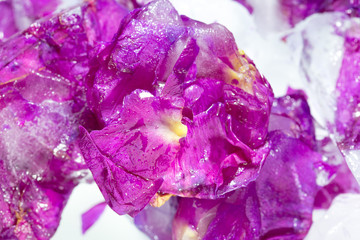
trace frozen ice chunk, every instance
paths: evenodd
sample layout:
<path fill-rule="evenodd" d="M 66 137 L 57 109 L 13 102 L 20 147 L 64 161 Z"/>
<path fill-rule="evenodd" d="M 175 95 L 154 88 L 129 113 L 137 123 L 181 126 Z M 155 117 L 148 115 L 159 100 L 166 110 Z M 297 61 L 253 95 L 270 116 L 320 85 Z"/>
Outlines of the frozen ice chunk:
<path fill-rule="evenodd" d="M 336 82 L 338 77 L 344 51 L 343 47 L 344 39 L 335 33 L 337 24 L 342 24 L 341 18 L 344 16 L 340 13 L 331 13 L 327 14 L 321 14 L 313 15 L 296 27 L 295 32 L 289 35 L 287 41 L 294 53 L 294 60 L 298 65 L 299 71 L 303 78 L 312 112 L 316 120 L 321 126 L 325 127 L 330 123 L 334 123 L 334 111 L 336 106 L 335 91 Z"/>
<path fill-rule="evenodd" d="M 344 194 L 338 196 L 333 202 L 330 208 L 326 211 L 319 214 L 320 216 L 315 219 L 306 240 L 316 240 L 320 239 L 333 240 L 344 239 L 351 240 L 355 240 L 359 239 L 360 233 L 359 223 L 360 221 L 360 194 Z"/>
<path fill-rule="evenodd" d="M 359 30 L 360 24 L 360 19 L 356 18 L 350 18 L 346 15 L 341 13 L 326 13 L 328 14 L 314 15 L 296 27 L 295 31 L 287 39 L 290 46 L 294 49 L 296 62 L 298 62 L 299 70 L 306 82 L 306 88 L 309 99 L 309 103 L 315 118 L 321 128 L 325 129 L 330 133 L 330 137 L 336 142 L 339 148 L 346 159 L 350 168 L 359 182 L 360 180 L 360 164 L 359 147 L 360 149 L 359 136 L 360 132 L 359 123 L 360 116 L 359 111 L 360 97 L 359 93 L 360 85 L 360 73 L 359 69 L 360 63 L 360 48 L 359 44 L 360 34 Z"/>

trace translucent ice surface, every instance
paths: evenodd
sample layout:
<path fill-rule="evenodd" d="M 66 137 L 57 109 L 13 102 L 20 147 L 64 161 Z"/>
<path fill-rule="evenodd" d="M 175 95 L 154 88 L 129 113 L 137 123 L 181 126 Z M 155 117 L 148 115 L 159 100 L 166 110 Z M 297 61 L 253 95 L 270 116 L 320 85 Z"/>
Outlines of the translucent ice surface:
<path fill-rule="evenodd" d="M 329 240 L 339 240 L 337 239 L 355 240 L 359 239 L 360 233 L 359 223 L 360 221 L 360 194 L 344 194 L 338 196 L 333 202 L 330 208 L 326 211 L 321 212 L 317 212 L 317 216 L 314 220 L 314 222 L 306 239 L 307 240 L 316 240 L 320 239 Z"/>
<path fill-rule="evenodd" d="M 314 117 L 321 126 L 325 127 L 330 123 L 334 123 L 334 113 L 336 105 L 335 90 L 336 83 L 341 65 L 344 49 L 343 51 L 344 38 L 335 34 L 335 28 L 337 24 L 342 24 L 341 20 L 342 14 L 332 14 L 318 14 L 312 16 L 297 26 L 294 31 L 287 39 L 288 44 L 294 52 L 294 60 L 298 65 L 299 72 L 302 76 L 310 104 Z"/>
<path fill-rule="evenodd" d="M 304 85 L 309 98 L 309 103 L 314 117 L 321 128 L 325 129 L 330 133 L 330 137 L 334 140 L 345 157 L 351 170 L 359 182 L 360 178 L 359 123 L 359 91 L 360 85 L 359 58 L 360 54 L 359 47 L 359 18 L 350 18 L 344 14 L 340 13 L 325 13 L 311 16 L 295 28 L 294 32 L 287 37 L 287 42 L 294 52 L 294 61 L 297 62 L 299 71 L 304 81 Z"/>

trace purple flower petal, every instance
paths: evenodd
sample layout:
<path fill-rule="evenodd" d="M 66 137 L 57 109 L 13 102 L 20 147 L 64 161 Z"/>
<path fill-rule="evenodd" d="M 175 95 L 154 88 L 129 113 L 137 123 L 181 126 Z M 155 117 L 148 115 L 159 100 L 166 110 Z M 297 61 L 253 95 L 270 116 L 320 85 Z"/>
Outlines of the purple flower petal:
<path fill-rule="evenodd" d="M 81 219 L 82 217 L 82 233 L 85 234 L 88 229 L 97 221 L 102 214 L 105 209 L 106 205 L 107 206 L 106 202 L 102 202 L 94 206 L 86 212 L 82 214 Z"/>
<path fill-rule="evenodd" d="M 270 137 L 273 148 L 271 153 L 268 157 L 257 180 L 246 187 L 227 194 L 226 198 L 216 200 L 180 199 L 177 213 L 174 219 L 173 231 L 176 240 L 186 237 L 195 236 L 201 239 L 212 239 L 221 236 L 225 239 L 241 238 L 246 239 L 269 238 L 299 239 L 305 236 L 311 224 L 313 204 L 315 195 L 317 191 L 316 178 L 314 170 L 314 164 L 321 156 L 297 139 L 289 137 L 280 132 L 273 132 Z"/>
<path fill-rule="evenodd" d="M 139 229 L 145 233 L 152 239 L 160 239 L 158 240 L 167 239 L 172 239 L 172 221 L 174 217 L 178 205 L 177 198 L 173 197 L 162 206 L 160 207 L 156 207 L 148 206 L 144 209 L 138 214 L 134 217 L 134 221 L 136 225 Z"/>
<path fill-rule="evenodd" d="M 306 96 L 303 92 L 289 89 L 288 94 L 283 97 L 276 98 L 273 104 L 271 118 L 270 122 L 269 131 L 278 130 L 285 132 L 289 135 L 300 139 L 314 149 L 316 147 L 315 136 L 315 130 L 312 117 L 308 103 L 307 104 Z"/>
<path fill-rule="evenodd" d="M 172 212 L 174 208 L 178 208 L 175 217 L 170 214 L 166 217 L 173 221 L 172 234 L 173 239 L 195 238 L 200 239 L 216 239 L 220 237 L 227 239 L 260 239 L 264 238 L 289 239 L 303 239 L 311 225 L 313 204 L 318 187 L 316 183 L 315 164 L 322 157 L 298 139 L 287 136 L 279 131 L 275 131 L 270 135 L 271 143 L 274 147 L 267 159 L 257 180 L 245 187 L 226 194 L 225 198 L 214 200 L 179 198 L 179 205 L 162 210 Z M 142 229 L 154 229 L 154 221 L 147 212 L 139 214 L 147 214 L 148 218 L 139 223 Z"/>
<path fill-rule="evenodd" d="M 284 236 L 290 239 L 294 239 L 305 236 L 311 225 L 312 221 L 312 211 L 316 192 L 318 188 L 316 182 L 315 167 L 315 163 L 321 160 L 321 155 L 313 151 L 305 144 L 300 140 L 288 137 L 282 133 L 278 132 L 272 132 L 271 139 L 272 151 L 269 155 L 256 182 L 256 188 L 259 199 L 261 216 L 261 227 L 262 225 L 261 235 L 265 238 L 272 238 Z"/>
<path fill-rule="evenodd" d="M 314 138 L 314 130 L 309 108 L 302 92 L 290 90 L 289 95 L 277 99 L 272 111 L 276 118 L 271 118 L 270 126 L 273 130 L 269 135 L 269 142 L 271 150 L 256 180 L 243 187 L 227 193 L 213 200 L 177 197 L 178 205 L 170 205 L 162 209 L 146 208 L 139 216 L 147 216 L 137 223 L 139 228 L 155 238 L 164 239 L 170 238 L 170 231 L 173 239 L 270 239 L 303 239 L 311 225 L 315 198 L 318 194 L 319 187 L 316 182 L 317 178 L 316 172 L 317 166 L 322 160 L 322 155 L 315 151 Z M 159 230 L 156 226 L 155 219 L 151 217 L 151 213 L 158 215 L 161 211 L 162 216 L 167 214 L 166 219 L 173 222 L 172 229 L 167 228 L 167 235 L 164 229 Z M 212 128 L 214 134 L 220 135 L 215 131 L 220 131 L 221 127 Z M 216 117 L 210 115 L 210 122 L 216 121 Z M 278 121 L 280 116 L 282 124 L 276 124 L 272 121 Z M 217 116 L 221 117 L 222 111 L 218 109 Z M 201 126 L 210 128 L 205 121 Z M 211 176 L 213 171 L 209 170 L 206 176 Z M 176 215 L 170 214 L 176 210 Z M 148 229 L 157 229 L 152 232 Z M 222 151 L 227 147 L 221 147 Z M 204 141 L 204 137 L 199 141 Z M 193 162 L 190 166 L 195 166 Z"/>
<path fill-rule="evenodd" d="M 87 160 L 87 164 L 107 203 L 113 210 L 119 214 L 123 214 L 127 213 L 134 215 L 146 206 L 158 190 L 162 182 L 162 179 L 154 180 L 150 180 L 138 175 L 129 173 L 127 169 L 120 166 L 115 163 L 100 151 L 92 139 L 82 127 L 83 137 L 80 147 L 83 149 L 84 158 Z M 84 149 L 88 149 L 85 152 Z"/>
<path fill-rule="evenodd" d="M 171 46 L 184 31 L 179 16 L 173 7 L 166 1 L 160 2 L 156 1 L 140 9 L 135 10 L 123 20 L 116 38 L 99 56 L 93 67 L 93 71 L 89 82 L 90 86 L 89 95 L 89 100 L 92 105 L 93 110 L 99 114 L 100 118 L 105 122 L 110 122 L 112 115 L 118 111 L 125 96 L 129 94 L 136 89 L 142 89 L 147 90 L 153 93 L 154 88 L 153 84 L 155 76 L 155 71 L 159 64 L 166 56 L 169 51 Z"/>
<path fill-rule="evenodd" d="M 179 205 L 173 224 L 173 234 L 174 239 L 194 238 L 201 239 L 217 239 L 220 237 L 224 239 L 258 239 L 259 237 L 260 224 L 259 205 L 255 190 L 255 183 L 250 183 L 246 188 L 237 190 L 227 195 L 225 199 L 211 200 L 205 200 L 181 198 L 179 201 Z"/>
<path fill-rule="evenodd" d="M 262 161 L 266 157 L 268 150 L 267 145 L 262 149 L 252 150 L 236 138 L 231 130 L 231 116 L 225 113 L 225 108 L 222 104 L 214 105 L 205 112 L 197 115 L 190 122 L 186 124 L 188 129 L 186 137 L 180 142 L 181 146 L 170 175 L 166 176 L 161 191 L 169 193 L 187 196 L 195 196 L 201 198 L 214 198 L 235 189 L 246 185 L 257 177 Z"/>
<path fill-rule="evenodd" d="M 86 160 L 99 186 L 108 201 L 114 203 L 106 189 L 114 188 L 119 194 L 123 191 L 114 178 L 104 177 L 101 172 L 110 169 L 123 178 L 137 176 L 150 184 L 161 181 L 157 195 L 175 195 L 204 198 L 215 198 L 235 189 L 244 186 L 255 179 L 269 150 L 269 145 L 265 143 L 273 93 L 266 79 L 262 77 L 251 60 L 242 52 L 238 50 L 232 35 L 226 28 L 218 24 L 207 25 L 179 15 L 167 0 L 152 1 L 142 9 L 136 9 L 124 19 L 116 36 L 99 54 L 92 68 L 88 83 L 90 104 L 104 126 L 100 131 L 91 132 L 82 148 Z M 134 206 L 127 209 L 133 214 L 143 208 L 151 198 L 148 190 Z M 123 199 L 119 199 L 119 204 L 115 208 L 118 213 L 127 213 L 119 206 L 124 203 Z M 87 148 L 89 143 L 94 146 Z"/>

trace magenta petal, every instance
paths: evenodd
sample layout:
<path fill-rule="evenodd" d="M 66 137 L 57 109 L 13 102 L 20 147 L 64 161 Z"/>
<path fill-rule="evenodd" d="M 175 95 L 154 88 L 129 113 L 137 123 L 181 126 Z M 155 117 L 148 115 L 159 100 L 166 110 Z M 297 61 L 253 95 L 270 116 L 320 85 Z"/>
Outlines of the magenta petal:
<path fill-rule="evenodd" d="M 271 139 L 272 151 L 269 155 L 256 182 L 256 188 L 259 199 L 261 216 L 262 228 L 261 235 L 265 238 L 287 236 L 291 239 L 296 239 L 296 237 L 304 237 L 311 226 L 312 220 L 312 213 L 315 195 L 318 189 L 316 182 L 315 167 L 315 163 L 321 160 L 322 156 L 297 139 L 289 137 L 280 132 L 273 132 L 270 137 Z"/>
<path fill-rule="evenodd" d="M 192 196 L 202 198 L 215 198 L 240 187 L 246 185 L 257 177 L 263 160 L 269 151 L 266 145 L 263 149 L 258 149 L 254 151 L 237 139 L 231 131 L 231 117 L 226 113 L 224 105 L 219 104 L 215 104 L 205 112 L 194 117 L 193 121 L 187 123 L 188 130 L 187 135 L 181 142 L 181 148 L 170 174 L 168 174 L 161 188 L 162 191 L 183 196 Z M 198 174 L 194 175 L 195 171 Z"/>
<path fill-rule="evenodd" d="M 289 89 L 288 94 L 282 97 L 276 98 L 273 104 L 271 114 L 270 120 L 269 131 L 280 130 L 295 138 L 300 138 L 303 142 L 307 144 L 312 148 L 316 148 L 315 135 L 315 130 L 313 120 L 308 103 L 307 102 L 306 96 L 302 91 Z"/>
<path fill-rule="evenodd" d="M 162 60 L 166 58 L 170 48 L 178 38 L 185 30 L 180 19 L 178 14 L 168 1 L 155 1 L 141 9 L 137 9 L 132 12 L 122 22 L 114 42 L 110 45 L 98 56 L 98 60 L 94 62 L 93 71 L 89 80 L 89 99 L 93 109 L 105 123 L 109 122 L 120 107 L 125 96 L 137 89 L 142 89 L 154 93 L 154 88 L 153 83 L 155 79 L 155 72 Z"/>
<path fill-rule="evenodd" d="M 102 214 L 105 209 L 106 205 L 107 206 L 106 202 L 102 202 L 94 206 L 90 209 L 81 215 L 82 223 L 82 233 L 85 234 L 88 229 L 97 221 Z"/>
<path fill-rule="evenodd" d="M 214 200 L 180 198 L 177 212 L 173 220 L 173 239 L 183 239 L 191 236 L 201 239 L 217 239 L 220 235 L 222 239 L 303 239 L 312 224 L 312 214 L 314 199 L 318 189 L 314 169 L 315 163 L 321 159 L 321 155 L 315 152 L 300 140 L 288 136 L 278 131 L 270 133 L 271 146 L 273 146 L 272 151 L 267 158 L 258 178 L 244 188 L 241 188 L 227 194 L 222 198 Z M 151 225 L 150 221 L 146 222 Z"/>
<path fill-rule="evenodd" d="M 163 194 L 171 194 L 188 197 L 217 198 L 256 179 L 264 160 L 270 149 L 267 140 L 269 117 L 273 95 L 271 87 L 244 52 L 238 50 L 233 36 L 225 27 L 218 24 L 207 25 L 179 15 L 167 0 L 158 0 L 132 12 L 122 21 L 116 36 L 111 43 L 105 44 L 93 62 L 87 83 L 89 104 L 96 113 L 103 128 L 83 138 L 82 150 L 98 184 L 108 202 L 116 201 L 108 196 L 112 194 L 110 185 L 122 192 L 115 177 L 104 176 L 99 172 L 115 171 L 117 176 L 139 177 L 148 182 L 162 181 L 156 196 Z M 132 213 L 143 208 L 150 191 L 143 192 L 139 187 L 139 202 L 134 201 L 135 209 L 126 209 Z M 124 201 L 119 198 L 119 204 L 116 208 L 120 208 Z M 117 212 L 127 213 L 125 208 Z"/>
<path fill-rule="evenodd" d="M 211 200 L 193 199 L 183 198 L 179 199 L 179 206 L 173 222 L 173 239 L 183 239 L 189 236 L 195 236 L 199 239 L 209 240 L 214 239 L 242 239 L 246 240 L 259 239 L 261 222 L 260 222 L 259 203 L 256 194 L 254 183 L 250 183 L 246 188 L 240 189 L 227 194 L 224 199 Z"/>
<path fill-rule="evenodd" d="M 178 204 L 178 198 L 173 197 L 162 206 L 160 207 L 154 207 L 148 206 L 144 209 L 137 215 L 134 218 L 134 222 L 137 227 L 142 231 L 148 235 L 152 239 L 165 240 L 172 239 L 172 222 L 176 212 Z"/>
<path fill-rule="evenodd" d="M 99 54 L 94 62 L 88 82 L 89 88 L 88 96 L 92 109 L 97 113 L 103 124 L 107 124 L 116 117 L 116 113 L 121 107 L 123 98 L 136 89 L 146 90 L 155 95 L 161 92 L 163 84 L 171 77 L 180 78 L 174 80 L 178 85 L 173 91 L 179 93 L 178 89 L 184 90 L 181 82 L 193 63 L 197 65 L 197 71 L 196 78 L 209 78 L 213 80 L 220 80 L 245 91 L 242 95 L 253 95 L 254 103 L 250 103 L 252 107 L 257 103 L 262 103 L 254 106 L 254 112 L 265 112 L 265 114 L 254 114 L 266 129 L 272 97 L 272 91 L 266 80 L 260 74 L 251 60 L 237 49 L 233 35 L 223 26 L 216 24 L 209 25 L 192 20 L 184 16 L 180 16 L 168 1 L 162 0 L 153 2 L 140 9 L 136 9 L 124 19 L 113 43 L 108 45 Z M 232 109 L 242 112 L 250 108 L 241 109 L 240 104 L 232 101 Z M 250 69 L 248 73 L 240 73 L 239 70 L 242 66 L 246 66 Z M 255 142 L 258 136 L 253 136 L 254 147 L 260 146 L 264 141 Z M 163 95 L 169 93 L 169 86 L 165 86 Z"/>
<path fill-rule="evenodd" d="M 80 146 L 88 166 L 92 172 L 95 180 L 103 194 L 106 200 L 113 209 L 120 214 L 128 213 L 132 214 L 136 213 L 146 206 L 146 205 L 159 189 L 165 175 L 179 148 L 179 138 L 172 128 L 180 124 L 181 116 L 181 107 L 182 101 L 176 101 L 176 98 L 172 99 L 161 99 L 153 97 L 149 92 L 138 90 L 125 98 L 123 107 L 120 113 L 118 120 L 99 131 L 93 131 L 90 135 L 83 130 L 84 137 Z"/>
<path fill-rule="evenodd" d="M 120 166 L 115 165 L 105 154 L 104 156 L 85 129 L 81 128 L 81 130 L 83 137 L 80 146 L 85 159 L 89 168 L 107 203 L 113 210 L 119 214 L 123 214 L 127 213 L 134 215 L 146 206 L 158 190 L 162 182 L 162 179 L 156 180 L 155 181 L 149 180 L 141 176 L 130 173 L 128 170 Z"/>
<path fill-rule="evenodd" d="M 90 134 L 94 142 L 101 152 L 117 166 L 123 167 L 130 173 L 141 176 L 147 179 L 157 179 L 162 177 L 169 168 L 179 149 L 179 140 L 181 137 L 176 134 L 176 129 L 179 125 L 185 127 L 181 122 L 181 107 L 184 101 L 174 98 L 168 99 L 156 98 L 146 91 L 137 90 L 125 98 L 124 103 L 117 120 L 110 124 L 106 127 L 99 131 L 94 131 Z M 82 149 L 86 151 L 90 150 Z"/>
<path fill-rule="evenodd" d="M 255 185 L 254 183 L 250 183 L 246 189 L 238 190 L 228 196 L 227 200 L 223 201 L 217 208 L 216 215 L 210 223 L 202 240 L 209 240 L 216 239 L 220 236 L 226 239 L 240 239 L 249 240 L 258 239 L 260 234 L 260 228 L 261 224 L 260 220 L 259 205 L 258 197 L 256 196 Z"/>

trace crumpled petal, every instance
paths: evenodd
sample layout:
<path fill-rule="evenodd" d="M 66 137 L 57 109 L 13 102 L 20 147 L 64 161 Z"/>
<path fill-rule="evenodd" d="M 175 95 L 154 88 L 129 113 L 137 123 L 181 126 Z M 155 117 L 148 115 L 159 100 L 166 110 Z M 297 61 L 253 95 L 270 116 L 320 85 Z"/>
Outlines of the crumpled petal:
<path fill-rule="evenodd" d="M 270 137 L 273 148 L 264 165 L 257 180 L 249 185 L 244 189 L 240 189 L 228 194 L 225 199 L 211 200 L 208 204 L 205 200 L 181 199 L 176 217 L 173 224 L 176 239 L 182 239 L 193 234 L 201 239 L 212 239 L 216 236 L 221 236 L 225 239 L 235 239 L 239 238 L 248 239 L 276 238 L 289 239 L 299 239 L 305 236 L 311 225 L 314 198 L 317 191 L 316 178 L 314 170 L 314 160 L 318 160 L 321 156 L 311 150 L 307 145 L 296 139 L 287 136 L 279 132 L 273 132 Z M 196 214 L 198 220 L 192 220 L 194 214 L 190 213 L 192 208 L 196 211 L 203 211 Z"/>
<path fill-rule="evenodd" d="M 275 100 L 272 107 L 271 118 L 270 122 L 269 131 L 278 130 L 285 132 L 289 135 L 300 139 L 311 147 L 315 149 L 316 148 L 315 131 L 313 120 L 308 103 L 307 102 L 307 97 L 305 93 L 299 90 L 294 90 L 290 88 L 285 96 L 277 98 Z"/>
<path fill-rule="evenodd" d="M 80 145 L 82 149 L 88 149 L 89 152 L 83 152 L 84 158 L 87 159 L 87 164 L 107 203 L 113 210 L 120 214 L 127 213 L 134 215 L 147 205 L 158 190 L 162 182 L 162 179 L 151 181 L 135 174 L 129 174 L 127 170 L 118 166 L 105 155 L 101 153 L 89 135 L 85 132 L 87 131 L 83 130 L 83 138 Z"/>
<path fill-rule="evenodd" d="M 268 96 L 273 96 L 268 83 L 259 73 L 250 59 L 238 51 L 232 34 L 224 27 L 218 24 L 207 25 L 179 15 L 168 1 L 154 1 L 140 9 L 134 10 L 123 22 L 119 30 L 117 37 L 113 43 L 108 45 L 98 56 L 93 66 L 92 73 L 88 81 L 89 87 L 89 100 L 93 110 L 98 114 L 100 119 L 106 124 L 116 117 L 116 113 L 122 105 L 122 99 L 136 89 L 146 90 L 153 94 L 161 92 L 163 86 L 173 72 L 179 84 L 185 79 L 181 76 L 187 73 L 192 65 L 192 58 L 196 57 L 196 78 L 204 77 L 222 80 L 229 84 L 236 86 L 253 95 L 259 94 L 264 98 L 258 97 L 257 101 L 264 101 L 264 110 L 269 109 Z M 229 42 L 224 47 L 223 42 Z M 197 46 L 193 46 L 195 39 Z M 200 51 L 193 48 L 200 48 Z"/>
<path fill-rule="evenodd" d="M 167 0 L 154 1 L 140 9 L 136 9 L 123 20 L 116 37 L 100 51 L 91 69 L 87 84 L 89 104 L 98 117 L 103 128 L 88 135 L 84 133 L 82 150 L 89 167 L 106 199 L 115 205 L 116 199 L 120 202 L 113 209 L 120 214 L 129 213 L 134 214 L 144 208 L 148 202 L 157 203 L 157 197 L 175 195 L 203 198 L 215 198 L 247 184 L 255 179 L 269 150 L 269 146 L 266 142 L 267 130 L 273 93 L 267 81 L 257 70 L 254 64 L 243 52 L 238 50 L 232 35 L 226 28 L 218 24 L 208 25 L 179 15 Z M 110 175 L 112 170 L 120 178 L 137 177 L 144 181 L 144 194 L 129 208 L 121 207 L 126 201 L 121 197 L 111 198 L 113 188 L 120 196 L 126 189 L 119 186 L 115 177 L 107 179 L 100 173 L 103 171 Z M 153 190 L 158 187 L 156 196 L 152 197 L 149 193 Z M 143 192 L 140 188 L 137 193 Z M 147 190 L 150 185 L 152 190 Z"/>
<path fill-rule="evenodd" d="M 152 93 L 154 89 L 153 83 L 155 76 L 155 70 L 160 61 L 165 58 L 170 49 L 170 47 L 184 30 L 180 25 L 180 17 L 167 1 L 161 2 L 156 1 L 149 5 L 143 9 L 137 9 L 130 13 L 123 21 L 117 34 L 116 39 L 101 52 L 94 63 L 89 80 L 89 89 L 88 100 L 94 112 L 98 113 L 100 119 L 105 122 L 109 122 L 113 116 L 119 109 L 125 96 L 137 89 L 147 90 Z"/>
<path fill-rule="evenodd" d="M 153 238 L 166 239 L 170 233 L 164 235 L 162 230 L 160 235 L 159 229 L 154 226 L 154 220 L 149 213 L 160 214 L 157 212 L 168 212 L 167 220 L 172 222 L 172 239 L 296 239 L 304 239 L 312 223 L 312 213 L 314 206 L 314 202 L 320 188 L 317 184 L 317 172 L 318 164 L 322 162 L 322 157 L 314 145 L 314 128 L 308 106 L 304 94 L 300 91 L 290 90 L 288 95 L 276 99 L 270 123 L 271 131 L 268 136 L 271 149 L 257 178 L 246 186 L 227 193 L 223 196 L 214 200 L 177 197 L 178 205 L 169 205 L 164 208 L 155 209 L 148 207 L 138 214 L 147 218 L 137 222 L 138 227 Z M 156 231 L 147 231 L 147 229 L 156 229 Z M 277 124 L 280 116 L 281 124 Z M 170 214 L 176 210 L 176 215 Z"/>
<path fill-rule="evenodd" d="M 164 229 L 159 230 L 156 226 L 155 220 L 149 213 L 166 215 L 166 220 L 174 222 L 171 229 L 173 239 L 216 239 L 220 237 L 224 239 L 304 239 L 312 223 L 312 213 L 314 201 L 318 188 L 315 171 L 316 162 L 321 160 L 321 155 L 314 151 L 299 139 L 290 137 L 280 131 L 275 131 L 270 134 L 271 143 L 274 147 L 267 158 L 258 178 L 247 186 L 226 194 L 224 198 L 213 200 L 186 198 L 178 198 L 178 205 L 170 205 L 163 208 L 147 208 L 138 214 L 142 220 L 136 222 L 139 228 L 154 238 L 164 239 L 170 235 L 168 227 L 164 235 Z M 171 214 L 176 209 L 175 217 Z M 157 229 L 151 232 L 146 229 Z M 146 220 L 141 216 L 147 216 Z"/>
<path fill-rule="evenodd" d="M 157 179 L 162 177 L 169 168 L 180 146 L 179 141 L 181 137 L 177 135 L 177 127 L 181 127 L 181 108 L 183 104 L 181 100 L 171 99 L 162 99 L 153 97 L 150 93 L 142 90 L 136 90 L 124 99 L 124 106 L 121 110 L 118 121 L 111 124 L 99 131 L 93 131 L 90 135 L 97 149 L 110 160 L 114 165 L 124 169 L 128 172 L 142 177 L 145 179 Z M 84 152 L 91 154 L 92 150 L 82 148 Z M 95 160 L 84 158 L 88 161 L 96 162 Z M 90 163 L 90 170 L 92 170 Z"/>
<path fill-rule="evenodd" d="M 120 174 L 138 177 L 142 182 L 151 184 L 157 181 L 165 181 L 155 191 L 171 194 L 211 198 L 225 193 L 240 186 L 244 186 L 258 175 L 259 169 L 263 159 L 267 153 L 267 147 L 257 153 L 237 140 L 237 139 L 225 130 L 226 114 L 223 106 L 219 105 L 209 109 L 206 114 L 198 115 L 187 125 L 181 124 L 181 112 L 184 102 L 177 98 L 169 99 L 156 98 L 146 91 L 136 90 L 125 98 L 123 107 L 118 120 L 99 131 L 94 131 L 89 135 L 85 134 L 81 146 L 85 158 L 95 180 L 105 196 L 109 195 L 114 196 L 111 191 L 112 185 L 119 194 L 127 194 L 128 189 L 117 185 L 115 178 L 107 175 Z M 141 210 L 149 202 L 153 195 L 144 193 L 142 199 L 138 199 L 138 209 L 130 212 Z M 119 214 L 124 214 L 126 209 L 116 208 Z M 124 200 L 120 197 L 118 205 L 124 204 Z M 181 136 L 184 132 L 188 133 L 186 137 Z M 117 200 L 104 197 L 112 202 Z M 248 162 L 248 158 L 252 158 L 253 162 Z M 208 128 L 213 130 L 207 134 Z M 137 194 L 142 192 L 136 189 Z M 200 163 L 197 159 L 203 159 Z M 108 173 L 104 174 L 105 168 Z M 123 178 L 127 176 L 116 176 Z"/>

